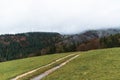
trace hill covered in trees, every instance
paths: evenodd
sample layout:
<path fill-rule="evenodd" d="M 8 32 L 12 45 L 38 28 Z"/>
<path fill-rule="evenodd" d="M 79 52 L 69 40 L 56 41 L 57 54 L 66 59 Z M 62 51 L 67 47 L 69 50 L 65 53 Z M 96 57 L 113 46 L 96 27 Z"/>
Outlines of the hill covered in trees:
<path fill-rule="evenodd" d="M 82 51 L 84 51 L 94 49 L 106 48 L 113 47 L 118 47 L 120 45 L 119 40 L 120 42 L 120 30 L 118 29 L 110 29 L 106 30 L 95 30 L 87 31 L 83 33 L 71 35 L 64 35 L 57 33 L 38 32 L 34 32 L 24 33 L 12 35 L 13 34 L 5 35 L 1 35 L 0 38 L 0 61 L 4 61 L 16 59 L 27 57 L 36 56 L 47 54 L 59 53 L 64 52 Z"/>
<path fill-rule="evenodd" d="M 41 55 L 40 52 L 41 49 L 46 47 L 50 45 L 55 45 L 53 44 L 59 42 L 61 38 L 60 34 L 56 33 L 46 33 L 34 32 L 32 33 L 25 33 L 13 35 L 1 35 L 0 38 L 0 61 L 3 61 L 15 59 L 26 57 Z"/>

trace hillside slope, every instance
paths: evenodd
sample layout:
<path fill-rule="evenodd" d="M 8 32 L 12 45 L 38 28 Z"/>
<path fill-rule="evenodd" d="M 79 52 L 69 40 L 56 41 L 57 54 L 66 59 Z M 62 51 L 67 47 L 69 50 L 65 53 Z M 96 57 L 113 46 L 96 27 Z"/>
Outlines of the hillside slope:
<path fill-rule="evenodd" d="M 24 73 L 35 69 L 48 64 L 58 59 L 66 56 L 72 53 L 64 54 L 65 53 L 61 54 L 58 54 L 48 55 L 36 57 L 27 58 L 23 59 L 15 60 L 11 61 L 3 62 L 0 63 L 0 80 L 9 80 L 17 76 L 18 75 L 23 74 Z"/>
<path fill-rule="evenodd" d="M 112 48 L 110 49 L 95 50 L 84 52 L 78 52 L 62 54 L 55 54 L 43 56 L 38 57 L 34 57 L 30 58 L 17 60 L 5 62 L 0 63 L 0 79 L 3 80 L 8 80 L 17 76 L 23 73 L 36 69 L 40 67 L 48 64 L 58 59 L 66 56 L 70 54 L 80 54 L 80 56 L 73 60 L 68 63 L 56 71 L 47 76 L 48 77 L 43 78 L 43 80 L 87 80 L 85 79 L 92 80 L 119 80 L 120 72 L 119 66 L 120 68 L 120 48 Z M 21 80 L 23 80 L 22 78 Z"/>
<path fill-rule="evenodd" d="M 43 79 L 41 80 L 119 80 L 120 78 L 120 72 L 119 74 L 120 70 L 120 48 L 112 48 L 114 49 L 109 49 L 97 50 L 85 52 L 82 54 L 77 58 L 69 63 L 63 67 L 54 72 Z"/>

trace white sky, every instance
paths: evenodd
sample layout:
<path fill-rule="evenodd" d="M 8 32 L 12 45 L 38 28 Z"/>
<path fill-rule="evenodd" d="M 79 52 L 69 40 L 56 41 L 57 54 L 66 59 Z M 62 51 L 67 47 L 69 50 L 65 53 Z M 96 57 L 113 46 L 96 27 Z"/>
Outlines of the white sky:
<path fill-rule="evenodd" d="M 34 31 L 41 31 L 67 33 L 75 33 L 90 29 L 108 28 L 112 28 L 119 27 L 120 25 L 120 0 L 0 0 L 0 34 L 13 33 L 27 32 Z"/>

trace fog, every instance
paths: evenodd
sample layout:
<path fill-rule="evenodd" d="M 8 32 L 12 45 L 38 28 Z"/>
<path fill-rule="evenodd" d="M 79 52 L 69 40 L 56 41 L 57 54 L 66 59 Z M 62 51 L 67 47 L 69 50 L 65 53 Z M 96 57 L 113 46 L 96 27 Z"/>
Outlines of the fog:
<path fill-rule="evenodd" d="M 65 34 L 79 33 L 80 32 L 91 29 L 100 29 L 111 28 L 115 28 L 120 26 L 120 0 L 0 0 L 0 34 L 2 34 L 15 33 L 40 31 L 45 32 L 57 32 Z"/>

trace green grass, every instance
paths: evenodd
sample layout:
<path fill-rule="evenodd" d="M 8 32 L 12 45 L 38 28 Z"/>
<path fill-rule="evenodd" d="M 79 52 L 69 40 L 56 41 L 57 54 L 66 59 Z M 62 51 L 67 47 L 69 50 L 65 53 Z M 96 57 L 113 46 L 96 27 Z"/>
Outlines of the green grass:
<path fill-rule="evenodd" d="M 44 78 L 43 80 L 120 80 L 120 48 L 114 48 L 112 49 L 106 49 L 100 50 L 96 50 L 85 52 L 75 59 L 56 71 Z"/>
<path fill-rule="evenodd" d="M 16 60 L 12 61 L 4 62 L 0 63 L 0 80 L 8 80 L 16 76 L 25 72 L 27 72 L 40 67 L 49 63 L 57 59 L 65 56 L 71 54 L 71 53 L 64 54 L 63 52 L 63 54 L 59 54 L 47 55 L 38 57 L 34 57 L 23 59 Z"/>
<path fill-rule="evenodd" d="M 112 49 L 94 50 L 86 52 L 79 52 L 81 55 L 61 68 L 44 78 L 43 80 L 120 80 L 120 48 L 112 48 Z M 56 54 L 43 56 L 37 57 L 28 58 L 24 59 L 17 60 L 5 62 L 0 63 L 0 80 L 8 80 L 16 76 L 25 72 L 27 72 L 40 67 L 49 63 L 57 59 L 65 56 L 70 54 L 72 53 L 69 53 L 65 54 Z M 46 70 L 51 68 L 52 67 L 61 63 L 62 62 L 59 62 L 55 64 L 39 71 L 39 73 L 41 73 Z M 39 74 L 37 73 L 33 74 L 35 75 Z"/>

